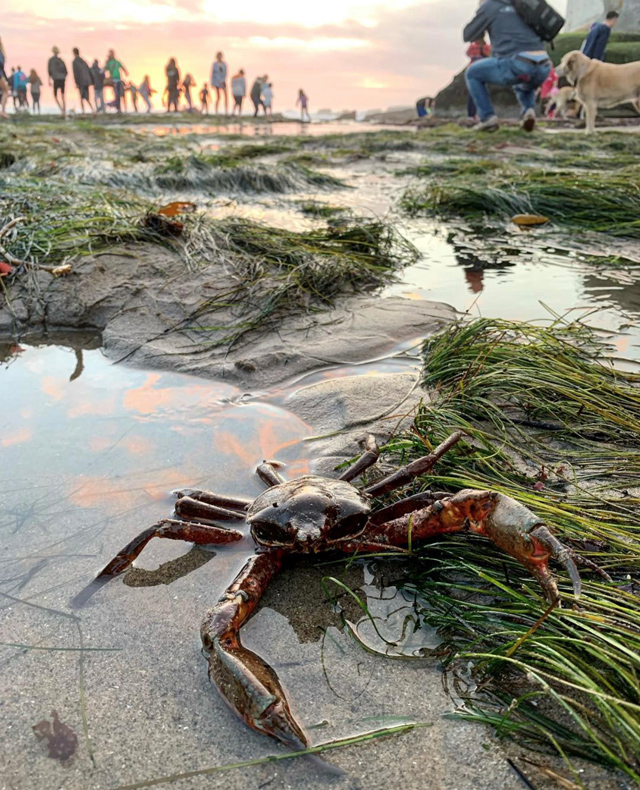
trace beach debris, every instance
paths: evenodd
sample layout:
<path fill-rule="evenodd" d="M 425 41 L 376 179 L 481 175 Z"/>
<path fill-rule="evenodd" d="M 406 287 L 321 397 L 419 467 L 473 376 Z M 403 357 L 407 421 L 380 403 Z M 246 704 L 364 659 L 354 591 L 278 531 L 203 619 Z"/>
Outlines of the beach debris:
<path fill-rule="evenodd" d="M 4 277 L 12 274 L 15 270 L 13 266 L 5 262 L 0 261 L 0 277 Z"/>
<path fill-rule="evenodd" d="M 77 749 L 78 743 L 78 738 L 74 731 L 67 725 L 60 721 L 59 716 L 56 710 L 51 710 L 52 721 L 44 719 L 31 727 L 38 740 L 46 740 L 48 748 L 48 756 L 54 759 L 64 762 L 71 758 Z"/>
<path fill-rule="evenodd" d="M 72 272 L 72 268 L 71 264 L 67 263 L 56 267 L 52 267 L 50 273 L 55 277 L 66 276 Z M 39 268 L 44 268 L 43 266 Z"/>
<path fill-rule="evenodd" d="M 0 254 L 5 260 L 2 266 L 18 267 L 26 265 L 31 265 L 26 262 L 19 259 L 14 256 L 0 244 Z M 18 216 L 11 220 L 0 229 L 0 240 L 4 238 L 12 229 L 20 223 L 26 221 L 26 217 Z"/>
<path fill-rule="evenodd" d="M 536 214 L 518 214 L 512 217 L 512 222 L 521 227 L 540 226 L 548 223 L 550 218 Z"/>

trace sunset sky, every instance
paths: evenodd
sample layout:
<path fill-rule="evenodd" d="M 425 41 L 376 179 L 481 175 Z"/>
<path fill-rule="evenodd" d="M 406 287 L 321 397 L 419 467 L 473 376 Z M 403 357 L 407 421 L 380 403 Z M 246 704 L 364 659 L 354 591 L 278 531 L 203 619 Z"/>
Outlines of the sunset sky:
<path fill-rule="evenodd" d="M 324 0 L 310 3 L 303 0 L 244 0 L 228 4 L 215 0 L 33 0 L 2 0 L 0 32 L 5 47 L 8 66 L 21 65 L 24 71 L 35 66 L 46 85 L 46 63 L 53 45 L 59 46 L 69 68 L 72 47 L 78 46 L 89 63 L 96 56 L 103 65 L 107 49 L 113 47 L 138 84 L 148 72 L 155 88 L 164 89 L 163 67 L 169 57 L 175 56 L 183 73 L 189 70 L 200 84 L 209 78 L 211 62 L 217 50 L 223 50 L 231 71 L 244 67 L 250 80 L 258 73 L 268 73 L 274 85 L 275 110 L 292 108 L 298 87 L 303 87 L 311 97 L 312 109 L 362 109 L 410 104 L 423 95 L 436 93 L 465 62 L 460 30 L 473 14 L 477 0 L 427 0 L 418 4 L 411 0 L 385 0 L 377 4 L 360 0 Z M 558 11 L 566 10 L 566 0 L 556 0 Z M 47 88 L 42 103 L 52 103 Z M 68 85 L 69 94 L 75 99 L 74 85 Z"/>

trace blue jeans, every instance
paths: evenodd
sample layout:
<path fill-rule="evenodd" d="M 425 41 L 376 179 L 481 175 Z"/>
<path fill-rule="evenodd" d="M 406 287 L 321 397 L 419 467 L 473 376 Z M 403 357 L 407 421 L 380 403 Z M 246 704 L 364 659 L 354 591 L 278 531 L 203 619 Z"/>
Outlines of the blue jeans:
<path fill-rule="evenodd" d="M 523 111 L 535 108 L 535 99 L 536 91 L 548 77 L 551 69 L 550 61 L 537 64 L 515 56 L 507 58 L 497 58 L 491 57 L 482 59 L 470 64 L 466 71 L 465 78 L 469 92 L 477 107 L 481 122 L 496 114 L 487 88 L 487 83 L 507 86 L 511 84 Z"/>
<path fill-rule="evenodd" d="M 103 88 L 94 87 L 94 95 L 96 108 L 96 112 L 104 112 L 105 107 L 104 106 L 103 92 Z"/>

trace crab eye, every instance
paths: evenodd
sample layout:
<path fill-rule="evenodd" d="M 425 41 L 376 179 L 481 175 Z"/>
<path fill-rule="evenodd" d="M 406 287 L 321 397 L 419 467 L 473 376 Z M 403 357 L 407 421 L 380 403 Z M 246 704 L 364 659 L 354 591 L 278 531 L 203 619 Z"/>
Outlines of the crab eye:
<path fill-rule="evenodd" d="M 328 532 L 327 537 L 329 541 L 337 541 L 355 537 L 361 533 L 365 527 L 368 519 L 368 513 L 356 513 L 342 518 L 333 525 Z"/>
<path fill-rule="evenodd" d="M 267 545 L 292 546 L 295 542 L 296 533 L 294 529 L 286 527 L 280 524 L 269 521 L 254 520 L 251 524 L 251 528 L 254 538 L 260 543 Z"/>

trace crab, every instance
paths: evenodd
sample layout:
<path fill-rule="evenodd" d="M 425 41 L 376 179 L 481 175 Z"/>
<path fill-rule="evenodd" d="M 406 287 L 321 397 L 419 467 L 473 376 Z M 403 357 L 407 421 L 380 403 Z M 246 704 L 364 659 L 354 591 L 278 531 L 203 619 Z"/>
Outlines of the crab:
<path fill-rule="evenodd" d="M 427 472 L 463 435 L 457 431 L 430 453 L 373 484 L 360 489 L 351 482 L 377 462 L 380 451 L 373 436 L 366 437 L 364 454 L 336 479 L 307 475 L 287 482 L 280 474 L 281 463 L 265 460 L 255 471 L 269 488 L 252 501 L 199 490 L 177 491 L 176 518 L 164 519 L 142 532 L 118 553 L 96 577 L 98 587 L 129 568 L 150 540 L 156 537 L 206 544 L 227 544 L 244 539 L 241 531 L 223 526 L 219 522 L 248 522 L 256 551 L 205 618 L 201 627 L 201 639 L 209 663 L 209 676 L 226 702 L 252 729 L 277 739 L 292 750 L 306 750 L 309 745 L 307 734 L 293 714 L 286 695 L 274 670 L 261 657 L 242 646 L 240 628 L 251 616 L 271 580 L 277 574 L 287 556 L 336 551 L 347 553 L 381 551 L 406 547 L 443 534 L 465 531 L 483 535 L 524 565 L 538 581 L 550 605 L 559 604 L 558 587 L 548 565 L 552 557 L 567 569 L 577 598 L 582 586 L 575 560 L 582 560 L 554 537 L 541 518 L 510 497 L 490 490 L 463 490 L 455 494 L 427 492 L 409 496 L 381 509 L 372 510 L 372 500 L 401 488 Z"/>

